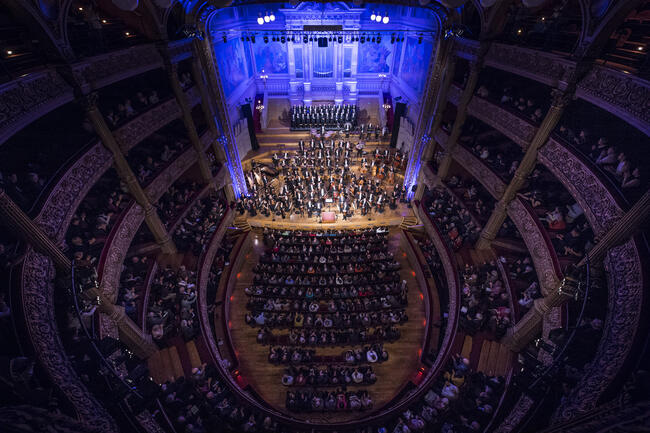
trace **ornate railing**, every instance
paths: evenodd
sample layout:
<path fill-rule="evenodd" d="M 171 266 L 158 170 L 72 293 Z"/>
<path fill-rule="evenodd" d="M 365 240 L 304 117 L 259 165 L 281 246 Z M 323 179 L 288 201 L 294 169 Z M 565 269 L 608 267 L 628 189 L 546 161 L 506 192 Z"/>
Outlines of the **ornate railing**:
<path fill-rule="evenodd" d="M 485 64 L 489 66 L 529 78 L 553 87 L 558 87 L 562 88 L 572 77 L 575 72 L 575 62 L 551 53 L 500 43 L 493 42 L 490 46 L 485 59 Z"/>
<path fill-rule="evenodd" d="M 72 65 L 72 74 L 81 87 L 82 91 L 89 92 L 125 79 L 162 66 L 162 58 L 154 44 L 144 44 L 88 58 L 76 64 Z"/>
<path fill-rule="evenodd" d="M 104 432 L 118 432 L 119 430 L 115 422 L 102 406 L 88 390 L 78 377 L 66 354 L 55 319 L 54 302 L 54 282 L 55 272 L 51 259 L 29 248 L 22 266 L 22 305 L 26 326 L 37 357 L 54 384 L 71 404 L 82 422 Z"/>
<path fill-rule="evenodd" d="M 635 76 L 599 65 L 595 65 L 584 78 L 578 84 L 576 95 L 590 102 L 619 117 L 642 131 L 647 135 L 650 135 L 650 83 Z"/>
<path fill-rule="evenodd" d="M 468 113 L 494 128 L 525 149 L 532 140 L 538 128 L 526 119 L 520 117 L 497 105 L 493 104 L 485 99 L 477 97 L 473 97 L 468 106 Z"/>
<path fill-rule="evenodd" d="M 169 42 L 168 47 L 169 52 L 172 62 L 176 63 L 191 57 L 193 56 L 192 48 L 193 38 L 187 38 L 183 39 Z"/>
<path fill-rule="evenodd" d="M 464 147 L 461 145 L 456 147 L 453 156 L 453 158 L 457 161 L 479 181 L 492 196 L 497 200 L 501 198 L 507 186 L 495 172 L 475 155 Z"/>
<path fill-rule="evenodd" d="M 0 85 L 0 144 L 5 141 L 22 128 L 52 110 L 74 99 L 73 90 L 54 69 L 46 69 L 42 71 L 30 73 L 8 83 Z"/>
<path fill-rule="evenodd" d="M 476 59 L 479 53 L 480 43 L 477 41 L 459 37 L 454 39 L 453 50 L 454 54 L 459 57 L 472 61 Z"/>

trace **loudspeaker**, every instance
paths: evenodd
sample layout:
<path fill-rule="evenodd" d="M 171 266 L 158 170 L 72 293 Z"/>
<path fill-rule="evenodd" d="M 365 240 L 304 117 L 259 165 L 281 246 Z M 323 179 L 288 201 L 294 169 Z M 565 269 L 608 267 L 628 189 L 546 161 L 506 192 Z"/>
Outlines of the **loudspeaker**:
<path fill-rule="evenodd" d="M 241 108 L 243 116 L 247 118 L 248 124 L 248 128 L 251 144 L 253 150 L 259 150 L 259 144 L 256 136 L 252 111 L 250 104 L 243 104 Z"/>
<path fill-rule="evenodd" d="M 397 102 L 395 106 L 394 115 L 393 125 L 391 138 L 390 147 L 396 148 L 399 131 L 401 117 L 405 115 L 407 105 L 405 103 L 401 103 Z"/>

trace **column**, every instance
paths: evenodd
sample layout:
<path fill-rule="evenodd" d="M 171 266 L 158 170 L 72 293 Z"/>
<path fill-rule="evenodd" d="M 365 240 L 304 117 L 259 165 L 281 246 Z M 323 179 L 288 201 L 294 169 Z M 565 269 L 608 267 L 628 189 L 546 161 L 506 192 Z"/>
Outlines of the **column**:
<path fill-rule="evenodd" d="M 199 169 L 203 181 L 207 184 L 212 184 L 212 175 L 209 163 L 205 154 L 203 146 L 197 132 L 195 124 L 192 117 L 191 108 L 188 103 L 178 77 L 178 67 L 177 63 L 173 63 L 165 62 L 167 71 L 172 89 L 181 110 L 183 121 L 191 143 L 197 153 Z"/>
<path fill-rule="evenodd" d="M 476 249 L 484 249 L 489 248 L 491 241 L 495 238 L 507 215 L 507 206 L 515 197 L 517 193 L 525 183 L 527 178 L 533 170 L 537 162 L 537 155 L 539 150 L 547 141 L 550 134 L 557 124 L 563 112 L 571 97 L 572 96 L 568 93 L 555 89 L 552 92 L 552 104 L 540 126 L 527 149 L 521 162 L 512 179 L 508 185 L 502 197 L 497 203 L 488 221 L 485 225 L 477 242 Z"/>
<path fill-rule="evenodd" d="M 201 42 L 197 41 L 197 50 L 202 67 L 205 72 L 208 83 L 207 88 L 210 100 L 214 102 L 215 118 L 220 129 L 221 135 L 219 139 L 219 143 L 225 151 L 226 161 L 226 165 L 229 171 L 235 198 L 242 194 L 247 194 L 247 189 L 240 158 L 234 141 L 232 135 L 228 115 L 224 107 L 225 99 L 223 93 L 217 65 L 214 61 L 210 44 L 207 39 Z"/>
<path fill-rule="evenodd" d="M 96 104 L 96 94 L 90 94 L 85 100 L 87 114 L 92 123 L 95 130 L 105 147 L 113 153 L 114 165 L 116 170 L 121 180 L 126 183 L 131 194 L 136 201 L 145 211 L 145 221 L 161 249 L 164 254 L 172 254 L 176 252 L 175 246 L 165 227 L 136 178 L 111 131 L 109 129 L 103 117 Z"/>
<path fill-rule="evenodd" d="M 103 294 L 99 288 L 95 287 L 89 287 L 84 289 L 80 294 L 90 301 L 96 301 L 99 312 L 105 315 L 111 320 L 115 322 L 118 328 L 120 340 L 141 359 L 146 359 L 158 350 L 150 334 L 145 334 L 140 327 L 133 322 L 125 313 L 124 307 L 112 304 Z"/>
<path fill-rule="evenodd" d="M 198 41 L 194 39 L 193 44 L 192 75 L 194 83 L 198 90 L 201 97 L 201 103 L 207 122 L 209 128 L 213 135 L 211 146 L 217 159 L 221 164 L 225 164 L 226 160 L 225 152 L 218 144 L 216 139 L 220 134 L 215 121 L 215 116 L 206 87 L 203 77 L 197 46 Z"/>
<path fill-rule="evenodd" d="M 472 63 L 470 72 L 466 86 L 462 93 L 457 109 L 457 114 L 447 144 L 444 157 L 440 163 L 437 175 L 443 180 L 447 177 L 452 160 L 452 156 L 455 149 L 467 116 L 467 107 L 472 98 L 477 84 L 480 71 L 482 68 L 482 56 Z M 437 122 L 439 126 L 440 121 Z"/>
<path fill-rule="evenodd" d="M 566 276 L 558 289 L 552 292 L 545 297 L 535 300 L 534 306 L 526 313 L 522 319 L 509 329 L 502 342 L 508 346 L 514 351 L 520 351 L 533 339 L 537 337 L 541 331 L 544 315 L 553 308 L 561 305 L 570 299 L 576 299 L 576 281 Z M 650 215 L 650 191 L 647 191 L 637 202 L 601 239 L 588 254 L 590 262 L 599 262 L 607 251 L 633 236 L 636 232 L 642 228 L 645 221 Z M 586 264 L 586 257 L 576 266 L 580 267 Z"/>
<path fill-rule="evenodd" d="M 434 137 L 441 124 L 443 116 L 448 100 L 448 92 L 452 82 L 455 72 L 457 60 L 456 54 L 452 53 L 446 57 L 446 67 L 438 98 L 430 131 L 430 136 Z M 431 160 L 434 148 L 434 143 L 432 142 L 428 147 L 423 157 L 424 162 Z"/>
<path fill-rule="evenodd" d="M 10 197 L 6 194 L 4 190 L 0 189 L 0 218 L 9 230 L 23 238 L 28 243 L 32 245 L 35 250 L 50 257 L 53 261 L 57 269 L 61 270 L 65 272 L 69 272 L 71 267 L 71 261 L 43 231 L 40 227 L 31 220 Z"/>
<path fill-rule="evenodd" d="M 8 228 L 21 237 L 37 251 L 50 257 L 59 273 L 63 275 L 69 275 L 72 268 L 72 262 L 54 243 L 43 231 L 38 225 L 34 223 L 4 191 L 0 189 L 0 218 Z M 150 335 L 146 335 L 132 320 L 125 315 L 123 307 L 114 305 L 104 297 L 98 288 L 92 288 L 85 296 L 93 300 L 100 298 L 98 309 L 115 320 L 118 326 L 122 339 L 129 348 L 142 358 L 146 358 L 157 349 Z"/>

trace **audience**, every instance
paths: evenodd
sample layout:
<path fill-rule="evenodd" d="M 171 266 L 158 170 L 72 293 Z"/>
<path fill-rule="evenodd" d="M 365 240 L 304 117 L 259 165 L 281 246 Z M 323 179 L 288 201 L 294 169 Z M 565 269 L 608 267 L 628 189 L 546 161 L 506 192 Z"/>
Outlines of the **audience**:
<path fill-rule="evenodd" d="M 429 203 L 427 207 L 428 211 L 435 221 L 440 230 L 447 235 L 448 242 L 452 245 L 455 250 L 461 248 L 465 243 L 472 244 L 477 240 L 480 233 L 480 228 L 475 224 L 467 210 L 457 202 L 456 198 L 451 195 L 444 186 L 436 186 L 430 193 Z"/>

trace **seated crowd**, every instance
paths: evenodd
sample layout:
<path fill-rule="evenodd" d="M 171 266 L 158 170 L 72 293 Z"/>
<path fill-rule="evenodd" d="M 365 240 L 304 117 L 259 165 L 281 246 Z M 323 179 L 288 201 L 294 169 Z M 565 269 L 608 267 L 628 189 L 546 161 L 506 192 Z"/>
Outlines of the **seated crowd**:
<path fill-rule="evenodd" d="M 122 97 L 115 101 L 101 104 L 104 108 L 106 120 L 110 129 L 116 129 L 135 117 L 139 114 L 160 103 L 161 99 L 158 89 L 150 90 L 139 90 L 131 97 L 126 98 Z"/>
<path fill-rule="evenodd" d="M 138 145 L 137 147 L 129 152 L 128 160 L 137 178 L 141 185 L 146 185 L 185 149 L 189 146 L 189 142 L 180 135 L 177 137 L 170 137 L 166 135 L 156 134 Z"/>
<path fill-rule="evenodd" d="M 519 292 L 521 296 L 518 301 L 520 311 L 524 313 L 531 308 L 535 299 L 541 297 L 539 282 L 530 255 L 526 254 L 513 260 L 509 260 L 502 258 L 505 266 L 508 270 L 513 290 Z"/>
<path fill-rule="evenodd" d="M 545 86 L 515 81 L 514 79 L 509 79 L 507 86 L 501 87 L 504 80 L 496 79 L 485 79 L 479 86 L 475 93 L 477 96 L 503 106 L 536 124 L 540 124 L 544 117 L 548 107 L 538 101 L 544 101 L 549 99 Z"/>
<path fill-rule="evenodd" d="M 457 250 L 462 247 L 465 242 L 472 244 L 477 240 L 480 233 L 480 228 L 474 222 L 470 214 L 449 192 L 444 186 L 436 186 L 430 193 L 430 199 L 427 208 L 440 230 L 447 235 L 448 242 Z"/>
<path fill-rule="evenodd" d="M 197 258 L 208 244 L 212 235 L 217 229 L 226 211 L 225 201 L 213 192 L 208 196 L 200 199 L 189 211 L 181 221 L 174 231 L 173 238 L 178 250 L 181 251 L 191 251 Z"/>
<path fill-rule="evenodd" d="M 157 206 L 159 215 L 167 229 L 171 229 L 179 217 L 187 208 L 188 203 L 191 203 L 195 197 L 199 194 L 204 185 L 198 183 L 194 181 L 190 180 L 179 179 L 167 189 L 158 201 Z"/>
<path fill-rule="evenodd" d="M 619 186 L 626 196 L 630 195 L 634 197 L 638 194 L 643 192 L 643 188 L 646 184 L 641 174 L 641 169 L 642 165 L 638 162 L 634 162 L 633 158 L 629 158 L 620 144 L 611 143 L 607 137 L 601 136 L 597 140 L 591 135 L 587 129 L 582 129 L 577 133 L 569 127 L 561 124 L 558 130 L 558 135 L 585 155 Z"/>
<path fill-rule="evenodd" d="M 369 364 L 385 360 L 388 356 L 380 342 L 398 339 L 400 335 L 399 325 L 406 321 L 407 289 L 405 281 L 400 281 L 399 265 L 388 248 L 387 229 L 373 229 L 318 232 L 284 231 L 264 229 L 264 241 L 266 248 L 254 270 L 253 285 L 244 291 L 249 297 L 245 321 L 252 326 L 260 327 L 257 338 L 258 343 L 271 344 L 269 362 L 280 364 L 307 364 L 301 368 L 291 366 L 281 381 L 288 386 L 371 384 L 376 380 Z M 373 403 L 365 392 L 351 393 L 341 390 L 333 393 L 303 390 L 287 393 L 287 409 L 295 411 L 364 410 Z M 305 350 L 300 347 L 335 345 L 345 346 L 373 343 L 369 346 L 346 351 L 339 357 L 318 357 L 314 350 Z M 319 369 L 313 365 L 322 360 Z M 336 404 L 330 404 L 333 397 Z"/>
<path fill-rule="evenodd" d="M 115 171 L 111 169 L 101 177 L 89 192 L 79 206 L 71 221 L 66 234 L 66 251 L 68 256 L 78 261 L 84 261 L 97 266 L 104 245 L 110 233 L 111 229 L 120 215 L 132 200 L 126 188 L 119 180 Z"/>
<path fill-rule="evenodd" d="M 456 175 L 450 177 L 446 185 L 453 190 L 462 201 L 469 213 L 475 217 L 478 221 L 483 223 L 487 222 L 491 213 L 494 208 L 495 201 L 491 194 L 484 188 L 482 184 L 475 179 L 471 177 L 464 178 Z"/>
<path fill-rule="evenodd" d="M 474 334 L 484 329 L 488 330 L 497 338 L 503 337 L 507 328 L 511 325 L 510 295 L 507 288 L 502 280 L 496 262 L 485 263 L 480 266 L 465 265 L 462 275 L 460 324 L 467 333 Z"/>
<path fill-rule="evenodd" d="M 552 244 L 558 256 L 570 258 L 576 260 L 584 255 L 594 244 L 594 236 L 582 209 L 579 205 L 553 175 L 544 168 L 538 166 L 529 177 L 528 187 L 519 195 L 530 204 L 545 226 L 549 235 Z"/>

